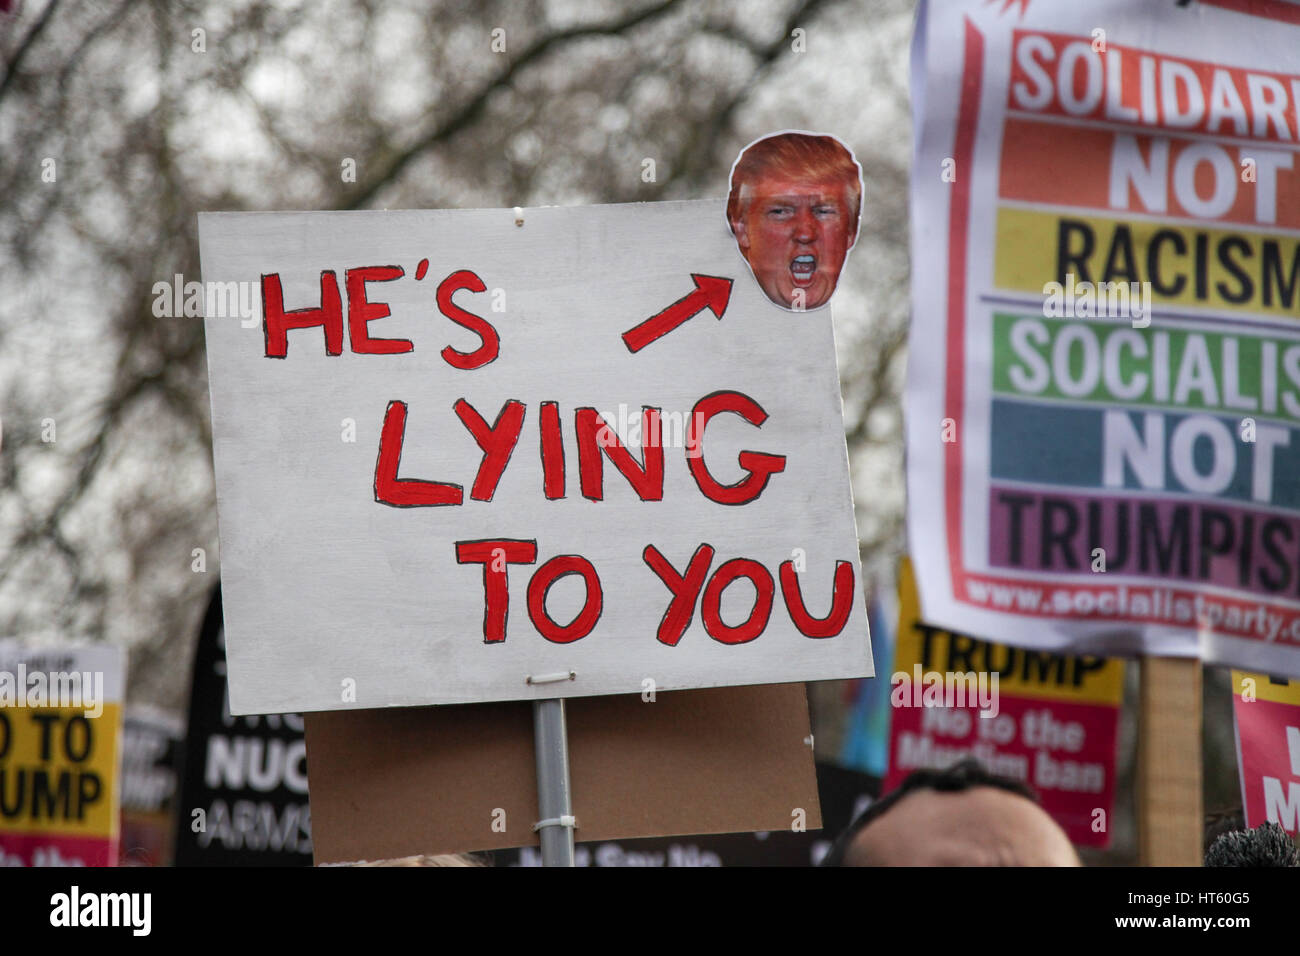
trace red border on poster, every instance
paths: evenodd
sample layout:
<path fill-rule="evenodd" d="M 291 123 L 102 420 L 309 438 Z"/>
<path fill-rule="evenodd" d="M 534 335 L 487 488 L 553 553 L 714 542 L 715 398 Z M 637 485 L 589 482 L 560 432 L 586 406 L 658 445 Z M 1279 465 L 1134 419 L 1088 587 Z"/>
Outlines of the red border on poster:
<path fill-rule="evenodd" d="M 953 154 L 957 168 L 968 171 L 954 182 L 949 217 L 947 332 L 947 385 L 944 401 L 945 417 L 959 423 L 964 404 L 967 253 L 970 241 L 970 184 L 984 68 L 985 38 L 969 17 L 965 17 L 963 77 Z M 971 579 L 990 586 L 1024 587 L 1028 579 L 969 572 L 963 563 L 962 505 L 961 493 L 962 457 L 960 441 L 946 443 L 944 463 L 945 501 L 949 561 L 953 600 L 986 609 L 989 605 L 973 600 L 968 587 Z M 1300 24 L 1300 8 L 1270 0 L 1201 0 L 1206 3 L 1242 13 Z M 1225 595 L 1215 597 L 1219 604 L 1244 608 L 1262 607 L 1290 618 L 1296 609 L 1252 597 L 1239 599 Z M 996 606 L 997 612 L 1028 617 L 1061 617 L 1049 601 L 1042 601 L 1036 610 L 1013 606 Z M 1168 602 L 1194 599 L 1202 590 L 1170 587 L 1163 587 Z M 1146 617 L 1130 614 L 1106 614 L 1107 621 L 1158 622 L 1166 619 L 1154 612 Z"/>

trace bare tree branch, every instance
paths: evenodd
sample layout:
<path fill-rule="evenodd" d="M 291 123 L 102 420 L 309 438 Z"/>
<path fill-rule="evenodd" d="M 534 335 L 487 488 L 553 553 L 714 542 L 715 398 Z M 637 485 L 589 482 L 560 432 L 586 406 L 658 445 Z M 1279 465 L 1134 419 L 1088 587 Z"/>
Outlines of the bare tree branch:
<path fill-rule="evenodd" d="M 611 23 L 579 26 L 551 33 L 532 44 L 499 75 L 482 88 L 447 119 L 422 135 L 416 141 L 389 160 L 382 170 L 348 198 L 339 208 L 344 209 L 360 208 L 370 201 L 379 190 L 394 180 L 411 161 L 436 144 L 446 140 L 478 119 L 486 106 L 492 93 L 509 85 L 520 72 L 559 46 L 580 38 L 616 35 L 622 34 L 671 10 L 680 0 L 667 0 Z"/>
<path fill-rule="evenodd" d="M 683 165 L 681 179 L 695 184 L 707 173 L 715 159 L 719 142 L 729 132 L 734 115 L 760 85 L 763 78 L 784 52 L 790 48 L 788 42 L 794 29 L 802 24 L 808 24 L 828 0 L 802 0 L 788 15 L 781 31 L 765 46 L 757 47 L 755 68 L 749 82 L 741 86 L 716 114 L 701 145 L 691 142 L 683 152 L 686 159 Z M 747 38 L 736 37 L 738 41 L 754 52 L 756 46 Z"/>
<path fill-rule="evenodd" d="M 61 0 L 50 0 L 37 21 L 21 42 L 5 67 L 5 71 L 0 81 L 0 102 L 2 102 L 23 61 L 35 42 L 45 30 Z"/>

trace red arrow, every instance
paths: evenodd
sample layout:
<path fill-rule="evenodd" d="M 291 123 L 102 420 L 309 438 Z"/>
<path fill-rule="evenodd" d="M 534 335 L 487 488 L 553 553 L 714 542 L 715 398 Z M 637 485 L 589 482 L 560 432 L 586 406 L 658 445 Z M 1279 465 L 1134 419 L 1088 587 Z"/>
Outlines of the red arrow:
<path fill-rule="evenodd" d="M 696 289 L 675 302 L 664 310 L 625 333 L 622 337 L 631 353 L 637 352 L 707 308 L 720 320 L 728 305 L 733 279 L 697 274 L 691 274 Z"/>

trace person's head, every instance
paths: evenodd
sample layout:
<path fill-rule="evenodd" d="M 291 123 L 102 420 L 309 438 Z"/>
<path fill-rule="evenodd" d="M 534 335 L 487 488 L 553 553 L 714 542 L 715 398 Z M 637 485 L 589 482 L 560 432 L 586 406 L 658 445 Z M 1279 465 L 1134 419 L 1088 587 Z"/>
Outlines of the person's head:
<path fill-rule="evenodd" d="M 1300 851 L 1287 831 L 1278 824 L 1265 823 L 1253 829 L 1227 832 L 1217 837 L 1206 852 L 1204 862 L 1205 867 L 1300 867 Z"/>
<path fill-rule="evenodd" d="M 787 132 L 760 139 L 743 150 L 732 171 L 726 219 L 760 286 L 770 299 L 786 308 L 813 309 L 825 304 L 834 292 L 846 255 L 856 240 L 860 213 L 862 184 L 861 169 L 849 150 L 832 136 Z"/>
<path fill-rule="evenodd" d="M 1038 805 L 1033 791 L 1019 781 L 992 775 L 970 758 L 942 771 L 922 770 L 910 774 L 899 787 L 870 806 L 837 840 L 820 865 L 827 866 L 1079 866 L 1078 856 L 1063 830 Z"/>

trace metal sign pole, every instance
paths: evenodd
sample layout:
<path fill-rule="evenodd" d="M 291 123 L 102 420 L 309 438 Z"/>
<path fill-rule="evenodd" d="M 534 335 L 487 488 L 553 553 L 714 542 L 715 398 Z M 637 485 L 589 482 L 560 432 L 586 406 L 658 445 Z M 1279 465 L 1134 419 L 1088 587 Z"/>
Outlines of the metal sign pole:
<path fill-rule="evenodd" d="M 567 733 L 563 698 L 534 700 L 535 749 L 539 805 L 539 820 L 533 827 L 539 834 L 543 866 L 574 866 L 574 830 L 577 822 L 572 814 Z"/>

